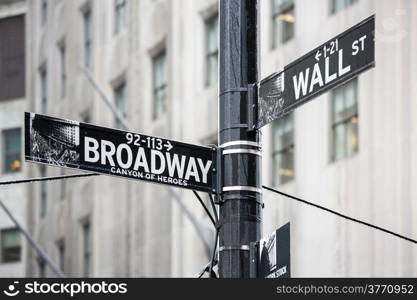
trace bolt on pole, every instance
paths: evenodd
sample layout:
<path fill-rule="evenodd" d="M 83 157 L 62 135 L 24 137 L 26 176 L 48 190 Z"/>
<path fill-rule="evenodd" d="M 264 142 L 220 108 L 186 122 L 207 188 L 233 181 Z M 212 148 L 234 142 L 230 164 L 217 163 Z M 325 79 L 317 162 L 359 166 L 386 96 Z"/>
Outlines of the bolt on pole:
<path fill-rule="evenodd" d="M 248 103 L 248 91 L 248 87 L 258 81 L 258 49 L 258 14 L 259 0 L 220 0 L 220 78 L 219 115 L 219 142 L 222 153 L 220 213 L 219 223 L 220 227 L 219 242 L 219 275 L 223 278 L 249 278 L 250 244 L 260 239 L 261 235 L 261 213 L 262 209 L 261 180 L 261 147 L 260 132 L 248 127 L 250 110 Z"/>

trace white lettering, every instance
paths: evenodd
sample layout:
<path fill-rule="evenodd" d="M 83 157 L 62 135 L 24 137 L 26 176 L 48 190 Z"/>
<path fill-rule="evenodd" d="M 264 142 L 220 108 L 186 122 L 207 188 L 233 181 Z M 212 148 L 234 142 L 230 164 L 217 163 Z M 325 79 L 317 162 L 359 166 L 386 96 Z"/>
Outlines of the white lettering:
<path fill-rule="evenodd" d="M 155 174 L 161 174 L 164 172 L 165 168 L 165 159 L 163 155 L 160 151 L 155 150 L 151 150 L 151 172 Z M 158 156 L 160 161 L 160 167 L 158 168 L 156 168 L 156 156 Z"/>
<path fill-rule="evenodd" d="M 180 164 L 178 154 L 173 154 L 173 157 L 171 161 L 171 155 L 168 151 L 166 154 L 167 165 L 168 165 L 169 176 L 174 177 L 175 170 L 177 170 L 177 173 L 179 178 L 183 178 L 184 169 L 185 165 L 185 160 L 186 158 L 183 154 L 181 157 L 181 162 Z"/>
<path fill-rule="evenodd" d="M 297 80 L 297 76 L 293 76 L 293 81 L 294 85 L 295 95 L 296 100 L 298 100 L 300 97 L 300 93 L 302 89 L 303 97 L 307 92 L 308 83 L 309 73 L 309 68 L 306 69 L 305 78 L 303 72 L 300 72 L 299 75 L 298 82 Z"/>
<path fill-rule="evenodd" d="M 310 85 L 309 93 L 311 93 L 313 90 L 315 85 L 317 84 L 321 87 L 324 85 L 321 73 L 320 68 L 318 63 L 315 63 L 313 71 L 312 78 Z"/>
<path fill-rule="evenodd" d="M 367 36 L 365 35 L 360 38 L 359 37 L 359 41 L 361 42 L 361 51 L 364 51 L 365 45 L 364 43 Z"/>
<path fill-rule="evenodd" d="M 115 164 L 112 156 L 115 154 L 116 150 L 115 146 L 112 142 L 105 140 L 101 140 L 101 163 L 102 165 L 106 165 L 106 159 L 108 160 L 111 166 L 115 166 Z"/>
<path fill-rule="evenodd" d="M 343 67 L 343 49 L 339 50 L 339 70 L 338 75 L 339 77 L 342 76 L 347 73 L 350 72 L 351 68 L 351 66 L 349 65 L 345 67 Z"/>
<path fill-rule="evenodd" d="M 99 145 L 98 141 L 96 139 L 89 137 L 85 137 L 84 142 L 85 140 L 85 149 L 84 158 L 86 162 L 92 162 L 94 163 L 99 161 L 100 157 L 100 155 L 98 151 Z M 89 153 L 93 153 L 94 155 L 92 158 Z"/>
<path fill-rule="evenodd" d="M 352 44 L 352 50 L 353 48 L 352 55 L 354 56 L 359 52 L 359 48 L 358 45 L 359 41 L 357 40 L 355 40 Z"/>
<path fill-rule="evenodd" d="M 332 73 L 334 74 L 329 75 L 330 71 L 329 68 L 329 57 L 326 57 L 325 60 L 325 82 L 326 84 L 336 79 L 337 77 L 337 73 Z"/>
<path fill-rule="evenodd" d="M 145 153 L 144 148 L 140 147 L 139 146 L 133 170 L 138 170 L 140 166 L 141 167 L 143 168 L 145 172 L 149 172 L 149 169 Z"/>
<path fill-rule="evenodd" d="M 203 183 L 207 183 L 207 175 L 209 170 L 212 163 L 212 161 L 208 160 L 205 166 L 202 160 L 203 159 L 197 158 L 198 163 L 202 172 L 202 179 Z"/>
<path fill-rule="evenodd" d="M 119 165 L 121 167 L 125 169 L 127 169 L 131 167 L 133 158 L 132 155 L 132 151 L 130 147 L 126 144 L 122 143 L 117 148 L 116 158 Z M 125 162 L 123 162 L 122 151 L 125 150 L 127 154 L 127 161 Z"/>
<path fill-rule="evenodd" d="M 190 157 L 187 168 L 185 176 L 185 180 L 189 180 L 191 176 L 194 176 L 196 182 L 200 182 L 200 180 L 196 164 L 195 159 L 194 157 Z"/>

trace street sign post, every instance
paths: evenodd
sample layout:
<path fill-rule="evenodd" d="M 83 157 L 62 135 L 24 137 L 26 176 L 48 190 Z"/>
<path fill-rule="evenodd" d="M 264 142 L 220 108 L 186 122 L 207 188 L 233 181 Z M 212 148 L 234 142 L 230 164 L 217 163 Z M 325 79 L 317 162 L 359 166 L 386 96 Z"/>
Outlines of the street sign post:
<path fill-rule="evenodd" d="M 169 185 L 216 194 L 220 209 L 218 225 L 219 263 L 219 277 L 241 278 L 252 277 L 291 277 L 290 257 L 290 223 L 285 225 L 269 236 L 260 240 L 262 223 L 261 142 L 260 128 L 328 90 L 349 80 L 375 65 L 374 42 L 375 16 L 370 17 L 288 65 L 282 72 L 275 73 L 258 83 L 258 30 L 258 13 L 259 1 L 220 0 L 220 45 L 219 146 L 221 150 L 178 142 L 151 136 L 31 113 L 25 113 L 25 159 L 30 161 L 97 172 L 105 174 Z"/>
<path fill-rule="evenodd" d="M 221 148 L 220 178 L 219 197 L 219 278 L 249 278 L 249 244 L 260 239 L 262 219 L 261 149 L 262 145 L 260 130 L 248 131 L 246 124 L 248 117 L 247 87 L 258 82 L 259 50 L 259 20 L 258 15 L 260 0 L 245 1 L 241 0 L 221 0 L 219 4 L 220 28 L 219 61 L 220 70 L 219 75 L 219 148 Z"/>
<path fill-rule="evenodd" d="M 289 222 L 269 235 L 257 242 L 251 244 L 250 253 L 251 251 L 251 277 L 260 278 L 287 278 L 291 277 L 290 245 L 290 224 Z"/>
<path fill-rule="evenodd" d="M 200 191 L 213 192 L 213 161 L 215 157 L 215 152 L 212 148 L 183 143 L 151 136 L 102 127 L 70 120 L 60 119 L 32 113 L 25 113 L 25 160 L 97 172 L 110 175 L 142 180 Z"/>
<path fill-rule="evenodd" d="M 375 66 L 374 41 L 375 15 L 373 15 L 356 25 L 320 46 L 285 67 L 283 71 L 273 74 L 261 81 L 258 85 L 258 111 L 256 128 L 259 128 L 277 119 L 328 90 L 355 77 L 366 70 Z"/>

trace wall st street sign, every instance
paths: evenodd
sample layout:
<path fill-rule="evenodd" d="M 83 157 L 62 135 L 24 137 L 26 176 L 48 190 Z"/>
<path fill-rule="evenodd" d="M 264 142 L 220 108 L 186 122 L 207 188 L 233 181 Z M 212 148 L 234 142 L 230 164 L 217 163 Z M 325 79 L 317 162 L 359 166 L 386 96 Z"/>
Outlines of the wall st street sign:
<path fill-rule="evenodd" d="M 213 172 L 213 160 L 215 156 L 215 152 L 212 148 L 183 143 L 151 136 L 102 127 L 70 120 L 60 119 L 32 113 L 25 113 L 25 158 L 29 161 L 38 162 L 60 166 L 81 169 L 111 175 L 142 180 L 196 190 L 212 192 Z"/>
<path fill-rule="evenodd" d="M 261 81 L 258 85 L 258 118 L 256 127 L 259 128 L 275 120 L 328 90 L 355 77 L 366 70 L 375 66 L 374 41 L 375 16 L 372 16 L 356 25 L 308 53 L 285 67 L 283 71 L 278 73 L 273 74 Z"/>

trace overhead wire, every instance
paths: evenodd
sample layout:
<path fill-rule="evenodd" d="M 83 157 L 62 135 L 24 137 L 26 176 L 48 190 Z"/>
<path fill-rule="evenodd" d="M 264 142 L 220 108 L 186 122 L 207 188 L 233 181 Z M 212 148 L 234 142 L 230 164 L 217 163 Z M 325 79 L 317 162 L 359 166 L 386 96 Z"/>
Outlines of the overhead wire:
<path fill-rule="evenodd" d="M 215 205 L 214 200 L 211 194 L 212 193 L 208 193 L 212 207 L 215 218 L 216 224 L 215 228 L 216 226 L 215 242 L 212 255 L 209 271 L 210 276 L 215 278 L 215 273 L 213 272 L 213 265 L 215 260 L 216 260 L 216 252 L 218 244 L 219 234 L 220 227 L 219 226 L 218 214 Z M 213 277 L 213 273 L 214 273 L 214 275 Z"/>
<path fill-rule="evenodd" d="M 394 236 L 412 243 L 417 244 L 417 240 L 411 238 L 373 224 L 343 214 L 334 210 L 325 207 L 278 190 L 264 185 L 262 187 L 267 190 L 297 201 L 319 209 L 356 223 L 361 224 L 380 231 Z M 97 176 L 102 175 L 97 173 L 81 173 L 77 174 L 74 174 L 55 176 L 33 178 L 12 180 L 4 181 L 0 181 L 0 185 L 7 185 L 28 183 L 46 181 L 60 180 L 74 178 Z M 212 277 L 212 269 L 215 265 L 216 260 L 215 257 L 215 252 L 217 247 L 219 231 L 217 211 L 212 197 L 209 193 L 210 202 L 212 206 L 214 217 L 213 217 L 208 208 L 204 203 L 199 194 L 195 191 L 192 191 L 202 206 L 209 217 L 216 230 L 216 238 L 212 257 L 207 269 Z"/>
<path fill-rule="evenodd" d="M 196 197 L 199 201 L 202 206 L 210 219 L 216 229 L 216 222 L 212 215 L 211 214 L 207 207 L 204 203 L 200 196 L 197 192 L 193 190 L 193 192 Z"/>
<path fill-rule="evenodd" d="M 328 208 L 322 206 L 297 197 L 263 185 L 262 187 L 267 190 L 271 191 L 286 197 L 297 201 L 317 208 L 346 219 L 372 228 L 383 232 L 397 237 L 413 243 L 417 245 L 417 240 L 410 238 L 392 231 L 372 224 L 343 214 Z"/>
<path fill-rule="evenodd" d="M 213 268 L 215 265 L 216 257 L 216 253 L 218 242 L 219 234 L 218 219 L 217 212 L 214 201 L 212 195 L 208 193 L 211 205 L 213 211 L 214 217 L 213 217 L 208 208 L 197 192 L 193 190 L 193 192 L 196 197 L 197 198 L 204 209 L 206 213 L 209 217 L 215 228 L 215 240 L 213 248 L 213 250 L 210 262 L 208 265 L 207 264 L 201 273 L 200 271 L 198 278 L 201 278 L 204 273 L 207 272 L 209 273 L 210 277 L 216 277 L 216 275 L 213 270 Z"/>
<path fill-rule="evenodd" d="M 65 175 L 55 176 L 43 177 L 33 178 L 21 179 L 4 181 L 0 181 L 0 185 L 5 185 L 18 184 L 35 182 L 48 181 L 59 180 L 73 178 L 85 177 L 94 176 L 98 176 L 102 174 L 94 173 L 78 173 L 80 174 L 75 174 Z"/>

